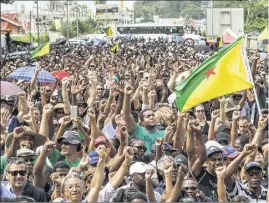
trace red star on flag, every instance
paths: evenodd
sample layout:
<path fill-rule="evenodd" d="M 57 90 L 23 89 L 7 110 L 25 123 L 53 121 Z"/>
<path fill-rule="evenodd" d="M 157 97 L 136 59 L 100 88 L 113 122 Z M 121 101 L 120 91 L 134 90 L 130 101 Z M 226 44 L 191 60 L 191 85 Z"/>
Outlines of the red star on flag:
<path fill-rule="evenodd" d="M 208 79 L 210 75 L 216 74 L 213 69 L 214 68 L 209 68 L 207 72 L 206 71 L 205 75 L 207 78 Z"/>

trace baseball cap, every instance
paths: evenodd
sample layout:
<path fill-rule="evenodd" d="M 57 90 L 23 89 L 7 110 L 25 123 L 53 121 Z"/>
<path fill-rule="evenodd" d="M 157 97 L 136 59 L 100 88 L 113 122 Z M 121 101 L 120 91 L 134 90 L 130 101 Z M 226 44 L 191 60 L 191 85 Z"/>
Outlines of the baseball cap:
<path fill-rule="evenodd" d="M 234 148 L 230 146 L 225 146 L 223 149 L 223 153 L 225 158 L 234 158 L 238 156 L 240 152 L 238 151 Z"/>
<path fill-rule="evenodd" d="M 178 166 L 179 165 L 184 164 L 184 165 L 188 165 L 188 161 L 187 157 L 182 154 L 177 155 L 175 158 L 174 158 Z"/>
<path fill-rule="evenodd" d="M 218 143 L 218 142 L 214 140 L 210 140 L 205 143 L 206 149 L 206 151 L 209 147 L 213 146 L 217 147 L 221 149 L 224 147 Z"/>
<path fill-rule="evenodd" d="M 163 147 L 163 150 L 166 151 L 178 151 L 178 150 L 174 148 L 169 144 L 165 142 L 162 147 Z"/>
<path fill-rule="evenodd" d="M 62 142 L 63 138 L 64 139 L 69 143 L 74 145 L 78 145 L 81 144 L 80 138 L 78 133 L 75 131 L 65 131 L 65 132 L 62 137 L 58 138 L 58 143 Z"/>
<path fill-rule="evenodd" d="M 90 164 L 93 165 L 97 163 L 98 163 L 99 159 L 99 154 L 95 151 L 93 151 L 89 153 L 88 156 L 90 159 Z"/>
<path fill-rule="evenodd" d="M 207 153 L 207 157 L 208 157 L 213 154 L 219 152 L 223 153 L 222 152 L 222 149 L 219 148 L 214 146 L 210 146 L 206 151 Z"/>
<path fill-rule="evenodd" d="M 228 133 L 232 130 L 231 129 L 229 124 L 221 124 L 218 129 L 217 132 L 217 133 L 224 132 Z"/>
<path fill-rule="evenodd" d="M 96 144 L 101 144 L 102 143 L 106 145 L 110 143 L 109 142 L 105 136 L 101 136 L 97 137 L 94 141 L 94 146 L 98 145 Z"/>
<path fill-rule="evenodd" d="M 245 172 L 246 172 L 251 169 L 256 168 L 262 170 L 263 170 L 261 165 L 257 162 L 252 162 L 254 161 L 250 162 L 247 164 L 246 164 L 244 168 Z"/>
<path fill-rule="evenodd" d="M 136 162 L 132 164 L 129 169 L 129 174 L 132 175 L 135 173 L 145 173 L 147 168 L 147 165 L 145 163 L 141 162 Z"/>
<path fill-rule="evenodd" d="M 21 157 L 32 156 L 36 155 L 34 151 L 29 149 L 23 148 L 24 149 L 19 149 L 17 152 L 17 157 Z"/>
<path fill-rule="evenodd" d="M 198 202 L 198 200 L 196 198 L 192 197 L 184 197 L 180 199 L 179 202 Z"/>
<path fill-rule="evenodd" d="M 226 146 L 227 145 L 229 144 L 229 137 L 228 139 L 229 135 L 228 134 L 224 132 L 221 132 L 217 134 L 216 137 L 216 141 L 222 145 Z"/>

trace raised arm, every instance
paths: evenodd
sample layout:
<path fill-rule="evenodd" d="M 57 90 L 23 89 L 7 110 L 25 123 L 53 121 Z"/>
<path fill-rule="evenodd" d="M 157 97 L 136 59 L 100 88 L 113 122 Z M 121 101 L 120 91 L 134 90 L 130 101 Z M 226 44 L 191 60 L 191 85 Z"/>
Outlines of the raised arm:
<path fill-rule="evenodd" d="M 48 138 L 46 139 L 49 139 L 49 119 L 51 115 L 53 112 L 53 105 L 49 104 L 46 104 L 43 108 L 43 113 L 42 117 L 41 122 L 39 133 L 40 134 Z"/>
<path fill-rule="evenodd" d="M 175 184 L 173 189 L 169 197 L 166 201 L 167 202 L 176 202 L 178 199 L 181 193 L 182 186 L 184 178 L 187 174 L 188 172 L 188 168 L 182 165 L 180 165 L 178 170 L 177 179 L 176 184 Z"/>
<path fill-rule="evenodd" d="M 258 123 L 258 127 L 256 131 L 255 135 L 251 143 L 254 144 L 260 145 L 262 141 L 264 138 L 264 130 L 268 124 L 268 119 L 266 118 L 261 118 Z"/>
<path fill-rule="evenodd" d="M 225 111 L 225 100 L 226 100 L 224 96 L 222 96 L 219 98 L 220 106 L 220 121 L 223 123 L 227 123 L 228 121 L 227 122 L 227 117 Z"/>
<path fill-rule="evenodd" d="M 147 169 L 146 172 L 145 176 L 146 182 L 146 194 L 149 202 L 156 202 L 156 200 L 154 192 L 152 183 L 151 178 L 153 174 L 153 169 Z"/>
<path fill-rule="evenodd" d="M 232 119 L 231 134 L 231 141 L 230 145 L 233 147 L 235 147 L 235 140 L 237 139 L 238 135 L 238 121 L 240 117 L 240 111 L 234 110 L 236 111 L 233 111 Z"/>
<path fill-rule="evenodd" d="M 127 147 L 124 151 L 123 157 L 124 155 L 124 160 L 122 164 L 120 166 L 119 171 L 118 169 L 115 175 L 114 175 L 110 181 L 110 183 L 115 190 L 120 186 L 123 181 L 126 174 L 133 159 L 134 153 L 131 147 Z"/>
<path fill-rule="evenodd" d="M 185 114 L 181 114 L 178 118 L 177 123 L 176 131 L 174 135 L 174 140 L 173 147 L 179 150 L 178 151 L 178 152 L 182 153 L 182 149 L 184 138 L 185 132 L 186 132 L 184 127 L 183 124 L 183 116 L 185 116 Z"/>
<path fill-rule="evenodd" d="M 221 166 L 216 169 L 217 179 L 217 190 L 218 198 L 218 202 L 223 203 L 228 203 L 228 201 L 226 195 L 226 191 L 225 180 L 224 182 L 225 176 L 226 166 Z"/>
<path fill-rule="evenodd" d="M 166 188 L 165 186 L 165 191 L 162 196 L 162 202 L 166 201 L 170 196 L 171 193 L 173 189 L 172 180 L 172 176 L 171 171 L 172 173 L 173 165 L 169 162 L 165 164 L 163 168 L 163 172 L 165 177 L 165 182 Z"/>
<path fill-rule="evenodd" d="M 102 186 L 103 182 L 105 178 L 104 172 L 105 168 L 105 162 L 106 158 L 105 147 L 102 145 L 100 145 L 96 151 L 98 152 L 99 156 L 99 160 L 96 167 L 95 172 L 92 178 L 91 186 L 91 190 L 89 192 L 86 197 L 87 202 L 97 202 L 99 195 L 100 190 Z"/>
<path fill-rule="evenodd" d="M 240 101 L 239 102 L 240 108 L 241 110 L 244 106 L 245 102 L 247 99 L 247 90 L 244 90 L 242 93 L 242 97 Z"/>
<path fill-rule="evenodd" d="M 195 122 L 191 122 L 190 126 L 195 133 L 196 139 L 197 149 L 197 153 L 198 157 L 197 158 L 193 164 L 192 169 L 192 171 L 195 177 L 198 177 L 202 169 L 203 165 L 206 160 L 206 150 L 205 145 L 202 138 L 202 133 L 200 127 L 198 123 L 194 121 Z"/>
<path fill-rule="evenodd" d="M 89 110 L 91 107 L 93 110 L 94 106 L 93 106 L 95 99 L 96 101 L 96 96 L 97 88 L 96 90 L 97 84 L 97 77 L 93 75 L 90 75 L 89 78 L 91 82 L 91 87 L 90 96 L 87 102 Z"/>
<path fill-rule="evenodd" d="M 30 91 L 35 90 L 33 89 L 37 89 L 36 88 L 37 77 L 39 73 L 41 70 L 41 66 L 39 65 L 37 65 L 36 69 L 31 81 L 30 86 Z"/>
<path fill-rule="evenodd" d="M 142 88 L 143 86 L 142 97 L 142 101 L 145 106 L 148 106 L 149 104 L 149 95 L 148 97 L 149 93 L 149 82 L 146 81 L 144 82 Z"/>
<path fill-rule="evenodd" d="M 95 111 L 93 109 L 89 109 L 88 111 L 88 115 L 90 119 L 90 125 L 91 133 L 90 137 L 91 135 L 91 140 L 89 146 L 89 152 L 94 151 L 94 142 L 95 140 L 98 136 L 98 130 L 97 126 L 96 119 Z"/>
<path fill-rule="evenodd" d="M 211 115 L 211 120 L 209 128 L 208 136 L 208 140 L 215 140 L 215 125 L 216 121 L 220 114 L 219 110 L 214 110 Z"/>
<path fill-rule="evenodd" d="M 70 102 L 69 100 L 67 87 L 68 85 L 68 78 L 63 78 L 62 81 L 62 93 L 64 108 L 64 113 L 68 115 L 70 112 Z"/>
<path fill-rule="evenodd" d="M 44 147 L 37 159 L 35 164 L 34 167 L 33 171 L 34 175 L 34 184 L 35 186 L 40 188 L 44 188 L 46 184 L 46 176 L 44 173 L 44 168 L 46 164 L 46 159 L 50 153 L 51 153 L 54 148 L 55 150 L 55 143 L 51 141 L 47 141 L 44 145 Z"/>
<path fill-rule="evenodd" d="M 28 112 L 28 107 L 27 103 L 26 94 L 25 92 L 20 92 L 18 95 L 19 100 L 18 107 L 18 112 L 19 110 L 17 117 L 19 122 L 22 123 L 23 121 L 23 116 L 27 114 Z"/>
<path fill-rule="evenodd" d="M 234 182 L 234 181 L 235 180 L 231 179 L 234 172 L 236 172 L 241 163 L 246 157 L 248 155 L 252 153 L 257 147 L 256 145 L 252 144 L 246 144 L 244 147 L 243 152 L 238 155 L 227 167 L 225 174 L 225 179 L 226 177 L 225 183 L 227 187 L 229 190 L 231 189 Z"/>
<path fill-rule="evenodd" d="M 136 124 L 134 119 L 131 113 L 131 104 L 130 99 L 132 92 L 133 94 L 133 89 L 131 85 L 130 84 L 126 84 L 124 92 L 125 95 L 124 96 L 123 108 L 124 118 L 126 122 L 128 133 L 130 134 L 135 130 Z"/>
<path fill-rule="evenodd" d="M 197 157 L 196 154 L 195 146 L 196 144 L 194 137 L 194 133 L 192 128 L 191 127 L 191 123 L 189 123 L 187 129 L 188 129 L 186 143 L 186 149 L 188 157 L 188 167 L 191 168 L 192 168 L 193 165 Z"/>
<path fill-rule="evenodd" d="M 19 145 L 19 140 L 22 138 L 25 131 L 25 126 L 18 126 L 20 127 L 16 127 L 13 131 L 14 134 L 13 137 L 10 147 L 8 148 L 7 155 L 7 160 L 11 158 L 12 157 L 16 157 L 17 153 L 18 143 Z"/>

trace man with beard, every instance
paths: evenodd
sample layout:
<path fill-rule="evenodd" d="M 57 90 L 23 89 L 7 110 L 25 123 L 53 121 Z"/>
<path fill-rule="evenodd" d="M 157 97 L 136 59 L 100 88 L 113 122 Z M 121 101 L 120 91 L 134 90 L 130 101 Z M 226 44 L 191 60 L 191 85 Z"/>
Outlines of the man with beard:
<path fill-rule="evenodd" d="M 124 96 L 123 110 L 128 132 L 131 136 L 136 137 L 144 141 L 146 149 L 146 154 L 150 153 L 150 150 L 155 141 L 156 138 L 160 138 L 164 137 L 164 131 L 161 131 L 156 128 L 157 124 L 157 122 L 153 111 L 149 109 L 145 109 L 140 112 L 139 117 L 139 125 L 136 123 L 131 113 L 131 94 L 133 93 L 133 89 L 131 85 L 127 84 L 125 87 Z"/>

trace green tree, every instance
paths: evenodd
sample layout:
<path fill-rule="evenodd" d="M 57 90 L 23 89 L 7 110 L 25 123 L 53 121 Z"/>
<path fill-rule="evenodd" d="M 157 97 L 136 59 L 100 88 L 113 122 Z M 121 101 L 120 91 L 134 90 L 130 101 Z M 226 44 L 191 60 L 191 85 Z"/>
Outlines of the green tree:
<path fill-rule="evenodd" d="M 87 19 L 83 20 L 78 20 L 78 25 L 79 35 L 95 34 L 100 33 L 100 25 L 97 25 L 96 21 L 95 21 L 89 17 Z M 72 38 L 77 36 L 77 24 L 76 19 L 75 21 L 69 22 L 69 37 Z M 67 37 L 67 24 L 65 21 L 62 26 L 60 31 L 63 36 Z"/>

